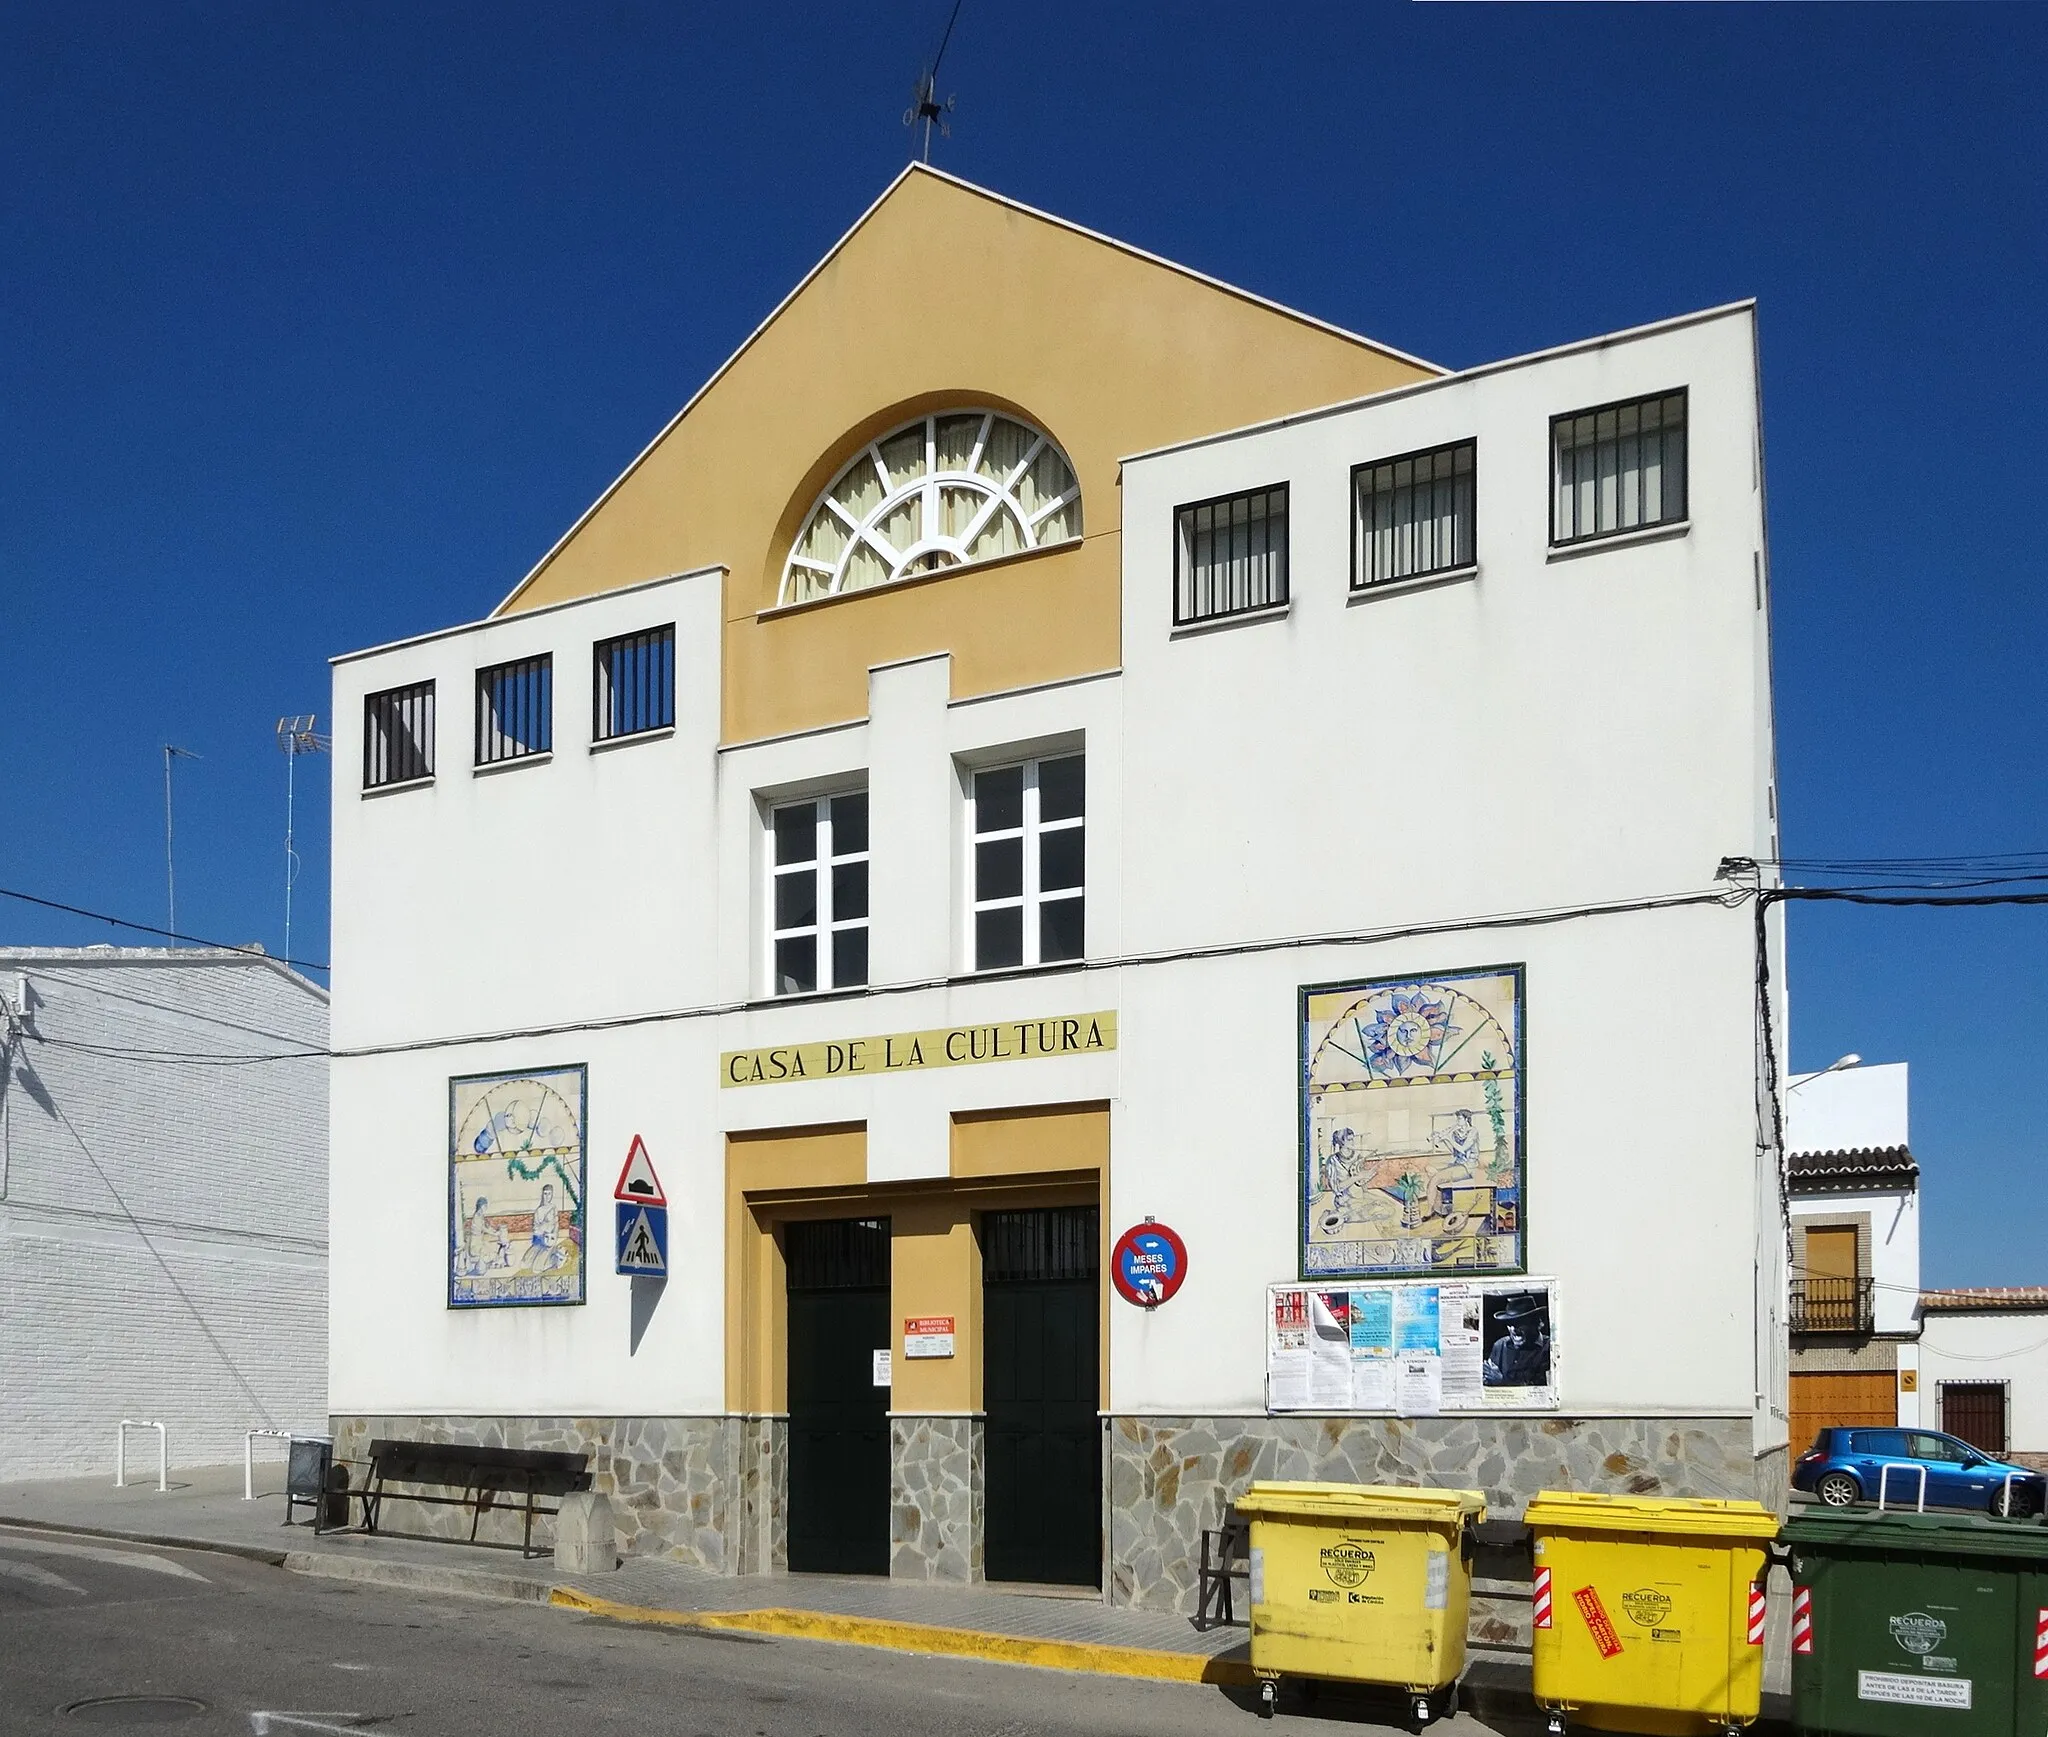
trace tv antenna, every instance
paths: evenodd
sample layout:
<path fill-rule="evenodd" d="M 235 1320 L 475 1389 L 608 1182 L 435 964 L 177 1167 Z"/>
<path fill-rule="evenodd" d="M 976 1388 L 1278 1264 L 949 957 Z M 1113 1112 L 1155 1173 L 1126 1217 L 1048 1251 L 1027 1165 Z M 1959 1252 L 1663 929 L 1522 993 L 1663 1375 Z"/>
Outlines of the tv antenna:
<path fill-rule="evenodd" d="M 961 8 L 962 0 L 956 0 L 935 56 L 921 70 L 913 93 L 913 105 L 903 114 L 903 125 L 913 129 L 922 124 L 920 161 L 930 163 L 932 133 L 935 123 L 941 136 L 951 137 L 946 117 L 955 109 L 957 98 L 949 95 L 942 104 L 936 97 L 937 74 Z"/>
<path fill-rule="evenodd" d="M 179 939 L 175 911 L 174 836 L 173 817 L 173 761 L 179 758 L 199 760 L 200 756 L 187 749 L 166 743 L 162 747 L 164 767 L 165 843 L 167 887 L 167 928 L 170 941 L 174 946 Z"/>
<path fill-rule="evenodd" d="M 294 845 L 295 760 L 303 754 L 326 752 L 331 748 L 331 738 L 316 733 L 316 716 L 307 714 L 279 718 L 276 728 L 277 743 L 287 757 L 287 823 L 285 837 L 284 959 L 288 962 L 293 958 L 291 940 L 293 891 L 300 864 Z"/>

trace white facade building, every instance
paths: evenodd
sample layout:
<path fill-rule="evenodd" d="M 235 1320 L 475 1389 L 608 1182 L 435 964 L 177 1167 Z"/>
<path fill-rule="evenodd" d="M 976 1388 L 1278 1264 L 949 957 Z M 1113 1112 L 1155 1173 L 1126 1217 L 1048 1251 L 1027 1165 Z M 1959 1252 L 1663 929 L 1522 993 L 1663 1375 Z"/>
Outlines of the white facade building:
<path fill-rule="evenodd" d="M 1922 1328 L 1919 1346 L 1921 1405 L 1917 1422 L 1957 1434 L 1989 1452 L 2048 1470 L 2048 1286 L 1935 1289 L 1921 1294 Z"/>
<path fill-rule="evenodd" d="M 1785 1471 L 1784 1217 L 1760 1090 L 1757 921 L 1722 860 L 1776 858 L 1755 316 L 1745 304 L 1456 374 L 1377 351 L 1370 388 L 1319 406 L 1358 341 L 1340 333 L 1287 405 L 1255 396 L 1311 323 L 938 176 L 911 171 L 493 618 L 335 660 L 332 1414 L 340 1443 L 419 1432 L 584 1449 L 631 1516 L 632 1544 L 730 1571 L 827 1565 L 935 1579 L 1081 1579 L 1138 1604 L 1190 1603 L 1197 1538 L 1254 1475 L 1479 1485 L 1506 1509 L 1558 1485 L 1777 1498 Z M 790 430 L 804 322 L 894 278 L 936 222 L 972 229 L 991 281 L 1030 305 L 1002 333 L 945 305 L 895 307 L 923 348 L 874 337 L 851 367 L 869 401 L 819 411 L 820 433 Z M 654 1159 L 669 1211 L 666 1282 L 613 1273 L 611 1188 L 637 1136 Z M 1095 294 L 1201 310 L 1208 353 L 1091 352 Z M 1179 1236 L 1178 1291 L 1151 1307 L 1110 1295 L 1118 1235 L 1152 1219 Z M 1252 394 L 1134 432 L 1114 416 L 1170 401 L 1155 364 Z M 1024 531 L 985 561 L 965 481 L 999 469 Z M 743 488 L 760 477 L 761 521 L 722 552 L 691 537 Z M 1289 1302 L 1349 1341 L 1310 1381 Z M 1505 1323 L 1534 1315 L 1541 1356 L 1511 1380 Z M 1057 345 L 1013 357 L 1036 294 Z M 691 459 L 696 420 L 724 415 L 739 432 Z"/>
<path fill-rule="evenodd" d="M 1784 1099 L 1792 1248 L 1790 1386 L 1793 1442 L 1804 1447 L 1820 1428 L 1837 1425 L 1914 1424 L 1924 1421 L 1918 1371 L 1920 1268 L 1919 1168 L 1910 1148 L 1908 1063 L 1849 1065 L 1791 1078 Z"/>
<path fill-rule="evenodd" d="M 248 1429 L 322 1430 L 326 1388 L 327 1010 L 325 993 L 277 962 L 237 951 L 91 948 L 0 948 L 0 1481 L 114 1471 L 116 1425 L 123 1418 L 163 1422 L 170 1463 L 187 1466 L 233 1463 Z M 145 1463 L 155 1455 L 155 1437 L 137 1437 L 131 1449 Z M 304 1051 L 306 1060 L 241 1060 Z"/>

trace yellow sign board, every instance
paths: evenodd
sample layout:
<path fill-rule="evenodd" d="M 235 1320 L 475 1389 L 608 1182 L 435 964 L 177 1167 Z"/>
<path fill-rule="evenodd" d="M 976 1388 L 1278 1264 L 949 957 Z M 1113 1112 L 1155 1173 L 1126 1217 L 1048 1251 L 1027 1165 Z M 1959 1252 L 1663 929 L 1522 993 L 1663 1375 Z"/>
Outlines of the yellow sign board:
<path fill-rule="evenodd" d="M 721 1086 L 731 1087 L 837 1078 L 875 1076 L 959 1065 L 1095 1053 L 1117 1048 L 1117 1014 L 1112 1010 L 1070 1016 L 1010 1021 L 728 1052 L 721 1056 Z"/>

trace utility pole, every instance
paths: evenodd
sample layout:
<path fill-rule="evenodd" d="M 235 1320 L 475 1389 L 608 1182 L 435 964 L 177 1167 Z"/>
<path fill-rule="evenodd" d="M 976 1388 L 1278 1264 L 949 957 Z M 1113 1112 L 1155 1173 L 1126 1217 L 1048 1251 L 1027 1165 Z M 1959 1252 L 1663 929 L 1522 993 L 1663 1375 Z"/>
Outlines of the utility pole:
<path fill-rule="evenodd" d="M 172 765 L 174 758 L 201 759 L 197 754 L 170 744 L 164 744 L 162 750 L 164 762 L 165 847 L 166 851 L 167 901 L 167 928 L 174 946 L 178 936 L 175 901 L 173 799 Z"/>

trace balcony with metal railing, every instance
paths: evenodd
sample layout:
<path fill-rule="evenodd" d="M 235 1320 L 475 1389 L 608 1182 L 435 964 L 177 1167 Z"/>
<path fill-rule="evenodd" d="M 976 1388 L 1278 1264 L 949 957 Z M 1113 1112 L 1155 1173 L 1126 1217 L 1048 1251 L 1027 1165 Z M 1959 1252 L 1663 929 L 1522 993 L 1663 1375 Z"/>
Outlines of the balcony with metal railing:
<path fill-rule="evenodd" d="M 1793 1279 L 1791 1286 L 1789 1327 L 1792 1333 L 1823 1334 L 1870 1334 L 1874 1324 L 1874 1280 L 1870 1277 L 1806 1277 Z"/>

